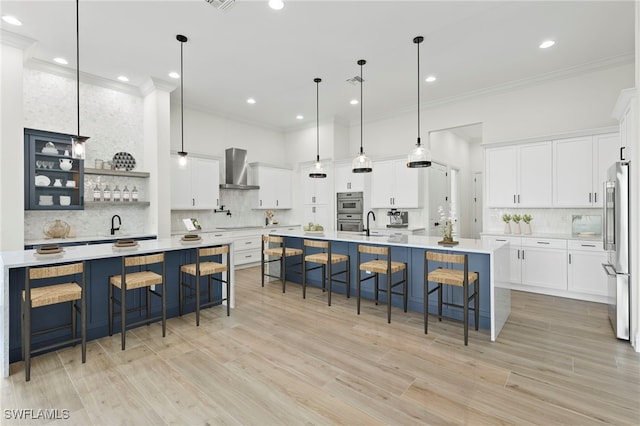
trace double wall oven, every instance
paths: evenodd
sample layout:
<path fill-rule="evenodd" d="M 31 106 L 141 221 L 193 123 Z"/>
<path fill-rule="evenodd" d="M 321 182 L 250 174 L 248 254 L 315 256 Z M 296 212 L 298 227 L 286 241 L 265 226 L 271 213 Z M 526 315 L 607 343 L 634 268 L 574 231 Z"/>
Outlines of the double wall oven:
<path fill-rule="evenodd" d="M 363 223 L 363 192 L 339 192 L 337 195 L 337 231 L 345 231 L 362 232 L 364 228 Z"/>

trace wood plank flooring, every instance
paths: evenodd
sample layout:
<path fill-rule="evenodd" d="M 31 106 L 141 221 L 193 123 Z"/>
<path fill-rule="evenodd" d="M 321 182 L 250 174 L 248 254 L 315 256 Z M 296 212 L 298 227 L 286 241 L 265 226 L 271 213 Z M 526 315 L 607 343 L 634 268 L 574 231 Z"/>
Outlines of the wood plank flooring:
<path fill-rule="evenodd" d="M 423 334 L 422 315 L 393 309 L 391 325 L 386 323 L 386 306 L 363 300 L 361 316 L 355 314 L 355 300 L 335 294 L 330 308 L 322 291 L 309 287 L 306 300 L 301 299 L 301 286 L 289 282 L 284 295 L 278 282 L 260 286 L 260 267 L 236 271 L 236 307 L 228 318 L 223 307 L 202 310 L 200 326 L 196 328 L 194 314 L 168 320 L 167 338 L 162 338 L 159 323 L 127 332 L 127 351 L 120 351 L 120 335 L 89 342 L 86 365 L 81 363 L 79 346 L 33 358 L 30 383 L 25 383 L 22 361 L 11 365 L 11 376 L 0 382 L 1 424 L 48 424 L 48 420 L 16 420 L 8 410 L 68 409 L 69 418 L 57 422 L 78 425 L 225 424 L 269 425 L 326 424 L 372 425 L 447 424 L 593 424 L 640 425 L 640 355 L 627 343 L 614 339 L 604 305 L 513 291 L 511 315 L 497 342 L 490 342 L 488 332 L 470 330 L 469 347 L 464 347 L 461 323 L 431 317 L 428 336 Z"/>

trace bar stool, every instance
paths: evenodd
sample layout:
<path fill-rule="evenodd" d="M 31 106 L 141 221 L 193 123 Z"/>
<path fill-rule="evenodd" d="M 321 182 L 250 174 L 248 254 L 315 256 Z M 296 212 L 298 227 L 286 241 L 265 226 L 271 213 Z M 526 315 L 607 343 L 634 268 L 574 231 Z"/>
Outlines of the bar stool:
<path fill-rule="evenodd" d="M 375 286 L 375 300 L 377 306 L 378 300 L 379 292 L 387 293 L 387 311 L 388 323 L 390 323 L 391 315 L 391 300 L 393 294 L 399 295 L 403 295 L 404 312 L 407 312 L 407 300 L 408 296 L 407 289 L 407 263 L 394 261 L 391 260 L 391 256 L 390 247 L 384 246 L 380 246 L 358 245 L 357 260 L 358 267 L 357 286 L 357 314 L 360 315 L 361 286 L 361 282 L 374 278 Z M 379 289 L 379 274 L 386 274 L 386 289 Z M 404 278 L 396 283 L 392 283 L 392 274 L 402 271 Z M 374 255 L 375 259 L 364 262 L 361 262 L 361 253 Z M 364 279 L 361 279 L 361 270 L 374 274 Z M 393 288 L 402 284 L 402 293 L 398 292 L 393 292 Z"/>
<path fill-rule="evenodd" d="M 113 336 L 114 308 L 115 303 L 120 306 L 122 349 L 124 351 L 126 340 L 126 330 L 145 323 L 149 325 L 152 321 L 162 320 L 162 337 L 166 336 L 166 298 L 164 253 L 157 253 L 148 255 L 135 255 L 122 257 L 122 275 L 114 275 L 109 277 L 109 336 Z M 126 318 L 126 313 L 141 311 L 143 307 L 127 309 L 126 296 L 127 290 L 145 289 L 146 303 L 146 318 L 127 325 Z M 151 317 L 151 294 L 161 298 L 161 316 Z M 161 264 L 161 274 L 151 270 L 151 265 Z M 116 299 L 114 293 L 114 287 L 120 288 L 120 299 Z M 157 292 L 156 286 L 162 286 L 162 293 Z"/>
<path fill-rule="evenodd" d="M 303 292 L 303 298 L 306 298 L 306 280 L 307 272 L 321 268 L 322 270 L 322 285 L 323 293 L 325 290 L 325 282 L 328 281 L 328 306 L 331 306 L 332 286 L 333 281 L 339 282 L 346 285 L 346 297 L 350 298 L 350 258 L 348 255 L 332 253 L 331 249 L 331 245 L 330 241 L 310 240 L 305 239 L 303 242 L 303 258 L 304 260 L 302 280 Z M 331 265 L 346 262 L 345 269 L 334 273 Z M 307 254 L 307 247 L 319 248 L 323 251 L 317 253 Z M 345 274 L 345 280 L 343 281 L 333 278 L 335 275 Z M 315 263 L 320 265 L 308 269 L 306 263 Z"/>
<path fill-rule="evenodd" d="M 230 278 L 229 255 L 229 245 L 223 245 L 223 246 L 200 248 L 196 250 L 196 262 L 191 264 L 181 265 L 179 273 L 179 315 L 182 316 L 185 299 L 184 288 L 190 289 L 195 294 L 196 304 L 195 310 L 196 314 L 196 325 L 199 326 L 200 313 L 200 309 L 227 301 L 227 316 L 230 316 Z M 226 297 L 215 300 L 212 300 L 212 285 L 213 281 L 226 284 Z M 208 287 L 208 301 L 204 303 L 200 302 L 200 277 L 207 277 Z M 226 263 L 219 263 L 209 258 L 226 254 Z M 184 280 L 186 274 L 195 277 L 195 283 L 192 285 Z M 226 271 L 226 280 L 214 276 L 220 274 Z M 187 299 L 195 296 L 186 296 Z"/>
<path fill-rule="evenodd" d="M 464 254 L 457 255 L 438 252 L 431 252 L 427 251 L 425 257 L 425 264 L 426 278 L 424 284 L 424 331 L 427 335 L 428 321 L 428 296 L 432 293 L 438 291 L 438 320 L 442 321 L 442 305 L 455 307 L 463 309 L 464 336 L 464 344 L 468 346 L 468 341 L 469 309 L 474 310 L 475 330 L 478 330 L 479 322 L 479 272 L 468 272 L 468 255 Z M 443 302 L 442 288 L 443 284 L 450 285 L 463 288 L 463 305 L 455 304 L 452 302 Z M 429 261 L 463 265 L 462 269 L 454 269 L 439 267 L 429 272 L 428 265 Z M 469 292 L 469 284 L 474 283 L 474 292 L 470 297 Z M 429 282 L 436 282 L 438 285 L 429 291 Z M 468 302 L 473 299 L 474 303 L 474 307 L 470 308 Z"/>
<path fill-rule="evenodd" d="M 82 363 L 86 363 L 86 285 L 84 261 L 77 263 L 43 267 L 27 267 L 25 288 L 22 292 L 21 314 L 22 318 L 21 327 L 22 356 L 25 362 L 25 381 L 30 381 L 31 356 L 37 353 L 81 342 Z M 71 301 L 71 323 L 41 330 L 33 333 L 31 318 L 32 309 L 57 304 Z M 71 339 L 36 349 L 31 349 L 31 337 L 49 332 L 67 328 L 71 328 Z M 81 274 L 81 279 L 79 283 L 75 280 L 68 282 L 32 287 L 32 281 L 44 280 L 65 277 L 65 280 L 55 280 L 59 281 L 67 281 L 69 276 Z M 81 337 L 77 337 L 77 313 L 81 318 Z"/>
<path fill-rule="evenodd" d="M 262 287 L 264 287 L 264 277 L 279 278 L 282 282 L 282 291 L 285 292 L 285 276 L 286 259 L 287 257 L 303 255 L 303 250 L 295 248 L 289 248 L 285 246 L 283 237 L 267 235 L 262 235 L 261 267 L 262 281 Z M 265 273 L 265 265 L 272 262 L 280 262 L 280 275 L 278 276 Z M 278 247 L 270 247 L 269 243 L 278 244 Z M 273 257 L 276 259 L 268 259 L 268 257 Z M 302 261 L 298 264 L 302 264 Z"/>

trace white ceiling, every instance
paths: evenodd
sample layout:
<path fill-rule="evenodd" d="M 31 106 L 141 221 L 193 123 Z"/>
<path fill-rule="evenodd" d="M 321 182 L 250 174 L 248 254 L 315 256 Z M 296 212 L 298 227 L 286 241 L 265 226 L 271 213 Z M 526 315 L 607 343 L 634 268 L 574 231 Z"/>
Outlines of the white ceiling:
<path fill-rule="evenodd" d="M 320 120 L 335 118 L 346 123 L 359 123 L 360 107 L 348 104 L 351 99 L 359 97 L 360 87 L 345 81 L 361 73 L 356 61 L 364 58 L 364 121 L 415 110 L 417 103 L 416 45 L 411 41 L 416 34 L 426 37 L 421 49 L 421 98 L 424 105 L 574 72 L 633 61 L 634 47 L 634 1 L 496 1 L 324 1 L 286 0 L 284 10 L 272 11 L 265 0 L 237 0 L 232 7 L 222 12 L 203 0 L 157 1 L 113 1 L 80 0 L 80 71 L 114 80 L 123 74 L 129 77 L 131 86 L 141 86 L 150 76 L 171 82 L 167 72 L 180 70 L 180 46 L 175 34 L 185 34 L 190 40 L 184 46 L 184 104 L 232 118 L 285 130 L 315 123 L 316 89 L 313 79 L 320 76 Z M 17 16 L 24 24 L 19 28 L 2 22 L 2 29 L 37 40 L 32 58 L 51 63 L 54 56 L 69 58 L 68 69 L 75 70 L 75 1 L 1 1 L 1 13 Z M 544 50 L 537 47 L 547 37 L 558 41 L 554 47 Z M 431 73 L 439 79 L 430 85 L 423 80 Z M 255 106 L 246 104 L 248 96 L 257 99 Z M 306 117 L 302 122 L 294 118 L 299 113 Z"/>

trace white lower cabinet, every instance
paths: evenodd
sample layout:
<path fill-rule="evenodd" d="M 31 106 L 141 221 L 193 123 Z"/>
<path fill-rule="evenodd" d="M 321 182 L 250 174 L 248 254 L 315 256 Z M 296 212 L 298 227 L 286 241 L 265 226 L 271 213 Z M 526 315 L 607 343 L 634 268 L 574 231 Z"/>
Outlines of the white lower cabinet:
<path fill-rule="evenodd" d="M 566 251 L 567 244 L 565 240 L 527 238 L 522 238 L 521 252 L 522 270 L 522 276 L 521 283 L 524 285 L 566 290 L 567 288 L 567 276 Z"/>
<path fill-rule="evenodd" d="M 522 237 L 497 235 L 483 235 L 482 239 L 485 244 L 510 243 L 510 281 L 512 289 L 605 303 L 607 292 L 607 279 L 601 264 L 606 263 L 606 255 L 598 241 L 572 240 L 549 238 Z"/>
<path fill-rule="evenodd" d="M 263 231 L 262 229 L 247 229 L 233 232 L 234 251 L 235 267 L 241 266 L 261 261 L 261 239 Z"/>
<path fill-rule="evenodd" d="M 568 243 L 568 290 L 570 291 L 583 293 L 600 296 L 607 296 L 607 277 L 602 266 L 603 263 L 607 263 L 607 257 L 600 244 L 593 242 L 576 241 L 570 240 Z"/>

